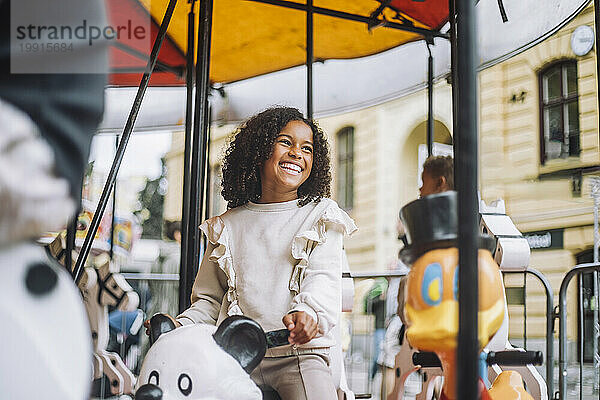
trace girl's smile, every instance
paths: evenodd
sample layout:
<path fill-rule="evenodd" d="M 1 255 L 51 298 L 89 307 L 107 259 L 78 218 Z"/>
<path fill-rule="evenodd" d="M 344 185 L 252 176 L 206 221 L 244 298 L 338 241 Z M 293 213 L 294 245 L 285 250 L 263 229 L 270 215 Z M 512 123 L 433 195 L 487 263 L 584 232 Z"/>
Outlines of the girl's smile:
<path fill-rule="evenodd" d="M 294 164 L 290 162 L 281 162 L 280 165 L 285 171 L 293 175 L 297 175 L 301 173 L 302 171 L 302 167 L 298 165 Z"/>
<path fill-rule="evenodd" d="M 260 199 L 261 203 L 289 201 L 298 198 L 297 189 L 310 177 L 313 161 L 313 133 L 310 127 L 303 122 L 294 120 L 288 123 L 281 131 L 275 140 L 272 156 L 266 160 L 261 170 L 261 183 L 262 191 Z"/>

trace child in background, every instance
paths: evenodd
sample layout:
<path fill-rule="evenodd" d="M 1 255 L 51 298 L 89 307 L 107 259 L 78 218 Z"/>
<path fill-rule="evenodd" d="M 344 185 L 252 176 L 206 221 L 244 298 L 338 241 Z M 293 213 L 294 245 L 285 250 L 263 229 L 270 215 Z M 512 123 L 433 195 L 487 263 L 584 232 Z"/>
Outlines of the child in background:
<path fill-rule="evenodd" d="M 192 289 L 192 306 L 176 318 L 178 325 L 198 323 L 218 324 L 229 315 L 241 314 L 256 320 L 266 331 L 287 328 L 290 332 L 289 345 L 270 349 L 250 377 L 261 387 L 272 387 L 285 400 L 315 399 L 324 400 L 338 398 L 329 366 L 329 349 L 336 343 L 331 329 L 339 320 L 341 309 L 342 236 L 357 230 L 352 219 L 329 198 L 331 177 L 328 145 L 325 136 L 315 123 L 304 118 L 297 109 L 277 107 L 262 112 L 251 118 L 238 129 L 226 152 L 223 167 L 222 195 L 228 203 L 228 212 L 205 221 L 200 228 L 207 236 L 209 243 Z"/>
<path fill-rule="evenodd" d="M 381 358 L 377 362 L 383 366 L 383 377 L 382 393 L 388 394 L 392 392 L 395 382 L 395 372 L 394 367 L 396 354 L 400 351 L 400 336 L 405 337 L 402 329 L 406 324 L 404 309 L 406 277 L 392 279 L 388 288 L 387 305 L 390 311 L 395 314 L 389 319 L 382 346 Z M 420 197 L 444 192 L 450 190 L 454 190 L 454 181 L 453 158 L 449 156 L 431 156 L 426 159 L 423 165 L 422 180 L 422 185 L 419 189 Z M 409 398 L 420 391 L 419 379 L 412 376 L 407 379 L 405 390 L 405 396 Z M 397 222 L 398 238 L 406 247 L 407 243 L 402 221 Z M 408 272 L 408 267 L 398 259 L 397 264 L 397 271 Z"/>
<path fill-rule="evenodd" d="M 453 158 L 450 156 L 431 156 L 426 159 L 423 165 L 422 180 L 422 185 L 419 190 L 420 192 L 420 197 L 452 190 L 454 190 L 454 179 Z"/>

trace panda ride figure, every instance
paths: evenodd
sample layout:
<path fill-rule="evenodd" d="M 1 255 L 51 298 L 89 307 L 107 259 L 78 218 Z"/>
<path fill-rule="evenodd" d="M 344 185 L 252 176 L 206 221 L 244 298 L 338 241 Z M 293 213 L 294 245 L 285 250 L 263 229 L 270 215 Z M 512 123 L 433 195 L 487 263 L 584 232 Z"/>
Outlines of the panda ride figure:
<path fill-rule="evenodd" d="M 149 322 L 151 347 L 145 357 L 139 374 L 135 400 L 174 400 L 178 399 L 201 400 L 262 400 L 261 391 L 249 377 L 248 372 L 254 369 L 263 358 L 267 347 L 265 333 L 255 321 L 239 315 L 229 317 L 221 323 L 217 329 L 214 325 L 202 324 L 192 324 L 176 329 L 174 321 L 163 314 L 155 314 Z"/>
<path fill-rule="evenodd" d="M 206 235 L 209 242 L 192 289 L 192 305 L 176 318 L 176 325 L 188 325 L 198 323 L 219 324 L 230 315 L 243 315 L 257 321 L 265 331 L 289 329 L 289 344 L 268 349 L 265 357 L 250 376 L 265 393 L 273 389 L 283 400 L 338 399 L 329 365 L 331 348 L 336 342 L 332 329 L 339 319 L 341 308 L 342 244 L 344 234 L 351 234 L 357 229 L 353 221 L 329 196 L 331 179 L 329 151 L 324 132 L 312 121 L 305 119 L 296 108 L 275 107 L 255 115 L 240 126 L 226 152 L 223 167 L 222 195 L 228 203 L 228 211 L 203 223 L 200 228 Z"/>

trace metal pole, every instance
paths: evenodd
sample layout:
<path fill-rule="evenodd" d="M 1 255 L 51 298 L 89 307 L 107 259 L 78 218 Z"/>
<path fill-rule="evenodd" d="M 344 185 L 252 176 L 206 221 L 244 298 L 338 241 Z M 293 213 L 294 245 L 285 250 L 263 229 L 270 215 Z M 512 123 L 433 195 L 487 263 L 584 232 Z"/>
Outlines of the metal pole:
<path fill-rule="evenodd" d="M 73 274 L 74 268 L 73 270 L 72 259 L 73 250 L 75 247 L 75 243 L 76 233 L 78 221 L 78 216 L 80 211 L 79 208 L 67 226 L 66 234 L 65 255 L 65 267 L 69 273 Z"/>
<path fill-rule="evenodd" d="M 328 16 L 345 20 L 365 23 L 369 28 L 375 25 L 419 34 L 426 38 L 433 37 L 440 37 L 448 39 L 447 35 L 439 31 L 416 27 L 412 22 L 400 23 L 389 21 L 385 19 L 375 19 L 367 16 L 329 9 L 317 6 L 313 6 L 313 13 Z M 281 0 L 246 0 L 259 3 L 272 5 L 302 11 L 307 11 L 308 6 L 300 2 Z"/>
<path fill-rule="evenodd" d="M 183 272 L 187 270 L 188 252 L 190 248 L 188 244 L 188 233 L 190 217 L 190 193 L 192 184 L 191 179 L 191 151 L 193 144 L 192 130 L 194 110 L 194 99 L 193 95 L 194 83 L 194 60 L 195 38 L 195 0 L 190 0 L 190 10 L 188 14 L 187 61 L 186 70 L 186 112 L 185 131 L 183 189 L 182 203 L 181 238 L 180 265 L 178 299 L 178 309 L 180 313 L 186 310 L 189 299 L 185 297 L 187 294 L 184 288 L 188 286 L 187 275 Z"/>
<path fill-rule="evenodd" d="M 179 288 L 180 294 L 180 308 L 184 309 L 190 306 L 192 284 L 199 266 L 199 257 L 201 234 L 198 228 L 204 202 L 204 192 L 203 187 L 205 171 L 208 123 L 207 113 L 208 109 L 210 50 L 212 23 L 213 0 L 200 1 L 196 67 L 196 86 L 194 112 L 193 139 L 190 187 L 190 213 L 187 228 L 187 259 L 181 270 L 180 275 L 185 275 L 185 286 Z"/>
<path fill-rule="evenodd" d="M 593 310 L 593 333 L 593 356 L 594 370 L 599 372 L 600 364 L 600 355 L 598 351 L 598 339 L 600 338 L 599 309 L 599 274 L 595 271 L 593 274 L 593 297 L 590 308 Z M 591 177 L 591 195 L 594 200 L 594 235 L 593 258 L 594 263 L 599 263 L 599 247 L 600 243 L 599 220 L 600 190 L 600 178 L 596 177 Z M 594 390 L 598 390 L 599 386 L 598 372 L 594 376 Z"/>
<path fill-rule="evenodd" d="M 111 260 L 113 260 L 114 254 L 114 237 L 116 217 L 116 206 L 117 182 L 115 181 L 112 198 L 112 215 L 111 222 L 110 239 L 110 243 L 109 256 Z M 115 135 L 115 151 L 117 151 L 119 142 L 119 135 Z"/>
<path fill-rule="evenodd" d="M 554 320 L 554 312 L 553 308 L 554 304 L 553 297 L 553 292 L 550 284 L 546 277 L 541 273 L 533 268 L 529 268 L 527 272 L 534 275 L 543 283 L 546 294 L 546 312 L 547 316 L 546 329 L 546 375 L 548 399 L 552 399 L 553 395 L 553 376 L 554 366 L 553 368 L 554 356 L 553 348 L 554 338 L 553 328 Z"/>
<path fill-rule="evenodd" d="M 307 28 L 306 37 L 306 55 L 307 77 L 307 119 L 312 120 L 313 118 L 313 72 L 314 50 L 314 33 L 313 16 L 314 18 L 313 9 L 313 0 L 307 0 L 306 9 L 306 24 Z"/>
<path fill-rule="evenodd" d="M 434 130 L 433 102 L 433 87 L 434 71 L 433 58 L 430 46 L 430 43 L 426 43 L 428 52 L 429 53 L 428 58 L 428 108 L 427 139 L 428 155 L 430 158 L 433 154 Z"/>
<path fill-rule="evenodd" d="M 206 168 L 205 191 L 205 195 L 204 210 L 203 219 L 205 220 L 211 217 L 210 206 L 211 208 L 211 196 L 210 198 L 211 191 L 212 179 L 211 175 L 210 150 L 211 137 L 212 125 L 212 108 L 209 102 L 208 106 L 207 104 L 208 109 L 207 116 L 208 120 L 207 125 L 208 129 L 207 133 L 206 164 Z M 206 245 L 205 240 L 202 244 Z"/>
<path fill-rule="evenodd" d="M 600 284 L 599 279 L 599 275 L 596 271 L 594 274 L 594 303 L 595 307 L 594 314 L 594 370 L 597 372 L 594 375 L 594 390 L 599 390 L 599 394 L 598 398 L 600 399 L 600 384 L 598 375 L 600 372 L 600 355 L 598 351 L 598 341 L 600 338 L 600 328 L 599 317 L 600 307 L 599 290 Z M 597 99 L 600 110 L 600 63 L 598 59 L 598 43 L 600 43 L 600 0 L 594 0 L 595 41 L 596 45 L 596 70 L 597 92 Z M 600 244 L 600 237 L 598 237 L 598 198 L 600 195 L 595 196 L 594 252 L 594 262 L 598 262 L 598 247 Z M 598 133 L 600 136 L 600 119 L 598 119 Z"/>
<path fill-rule="evenodd" d="M 550 284 L 546 277 L 540 272 L 533 268 L 529 268 L 524 272 L 536 276 L 544 287 L 546 298 L 546 375 L 548 399 L 553 399 L 553 362 L 554 358 L 553 347 L 554 335 L 553 331 L 554 315 L 554 309 L 553 292 Z M 519 271 L 502 271 L 503 274 L 511 274 L 520 273 Z"/>
<path fill-rule="evenodd" d="M 459 134 L 458 121 L 458 82 L 456 56 L 456 13 L 455 0 L 449 0 L 449 16 L 450 30 L 449 32 L 450 36 L 451 58 L 451 68 L 450 75 L 452 95 L 452 109 L 453 139 L 453 155 L 456 159 L 457 149 L 457 138 Z M 456 176 L 456 169 L 455 172 L 455 182 L 457 181 Z"/>
<path fill-rule="evenodd" d="M 210 185 L 210 154 L 211 120 L 211 108 L 208 99 L 208 94 L 207 96 L 206 111 L 204 125 L 206 128 L 206 138 L 204 144 L 204 149 L 202 163 L 203 167 L 200 188 L 202 188 L 202 200 L 199 207 L 199 215 L 201 220 L 205 220 L 209 218 L 209 207 Z M 207 239 L 205 235 L 200 235 L 200 248 L 199 255 L 203 253 L 207 247 Z"/>
<path fill-rule="evenodd" d="M 174 11 L 177 0 L 170 0 L 152 49 L 145 71 L 143 75 L 131 110 L 120 141 L 115 157 L 96 210 L 77 260 L 74 272 L 75 280 L 77 284 L 82 276 L 83 266 L 90 252 L 93 240 L 99 227 L 100 221 L 104 213 L 112 189 L 115 183 L 118 170 L 125 152 L 128 141 L 133 129 L 144 95 L 149 84 L 150 77 L 153 71 L 157 61 L 159 52 L 167 32 L 167 29 Z"/>
<path fill-rule="evenodd" d="M 456 0 L 458 19 L 456 34 L 458 77 L 458 88 L 460 95 L 458 99 L 458 125 L 462 129 L 456 140 L 458 147 L 455 162 L 458 194 L 459 274 L 459 327 L 457 357 L 457 399 L 479 399 L 478 380 L 478 368 L 480 348 L 478 338 L 478 204 L 477 196 L 478 170 L 477 82 L 476 67 L 477 63 L 475 3 L 471 0 Z"/>
<path fill-rule="evenodd" d="M 523 305 L 523 315 L 524 319 L 523 336 L 523 347 L 527 352 L 527 274 L 525 271 L 523 274 L 523 294 L 524 298 Z"/>
<path fill-rule="evenodd" d="M 596 55 L 596 66 L 597 96 L 598 106 L 600 110 L 600 62 L 598 59 L 598 45 L 600 42 L 600 1 L 594 0 L 594 11 L 595 33 Z M 598 121 L 598 134 L 600 137 L 600 118 Z"/>
<path fill-rule="evenodd" d="M 578 348 L 579 356 L 579 400 L 583 400 L 583 374 L 584 352 L 584 324 L 583 283 L 583 277 L 580 273 L 578 276 L 578 324 L 579 344 Z"/>

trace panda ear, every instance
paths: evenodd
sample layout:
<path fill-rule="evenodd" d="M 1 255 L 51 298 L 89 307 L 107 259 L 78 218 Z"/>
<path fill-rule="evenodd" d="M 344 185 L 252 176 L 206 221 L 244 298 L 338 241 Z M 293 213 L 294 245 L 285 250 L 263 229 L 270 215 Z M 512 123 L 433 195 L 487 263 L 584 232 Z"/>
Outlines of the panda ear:
<path fill-rule="evenodd" d="M 166 333 L 175 329 L 175 325 L 172 319 L 168 316 L 164 314 L 156 313 L 150 320 L 150 344 L 152 345 L 162 334 Z"/>
<path fill-rule="evenodd" d="M 227 318 L 221 323 L 213 336 L 218 345 L 238 361 L 245 371 L 250 374 L 262 360 L 266 352 L 267 345 L 265 333 L 259 324 L 255 321 L 249 318 L 239 315 L 235 315 Z"/>

